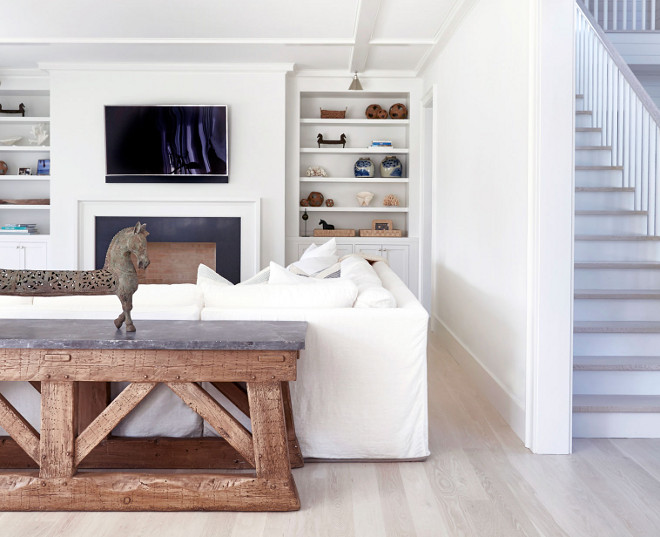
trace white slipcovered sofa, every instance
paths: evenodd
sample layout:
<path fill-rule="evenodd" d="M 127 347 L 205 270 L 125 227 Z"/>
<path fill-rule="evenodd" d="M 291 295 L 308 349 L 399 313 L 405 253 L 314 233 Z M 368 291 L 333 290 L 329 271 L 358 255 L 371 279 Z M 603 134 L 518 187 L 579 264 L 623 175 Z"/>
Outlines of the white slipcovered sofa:
<path fill-rule="evenodd" d="M 197 284 L 141 285 L 134 297 L 133 318 L 139 331 L 139 320 L 303 320 L 308 322 L 306 346 L 298 363 L 298 377 L 291 387 L 296 430 L 305 458 L 338 459 L 422 459 L 428 455 L 426 348 L 428 315 L 419 302 L 385 262 L 379 261 L 370 266 L 383 288 L 366 285 L 360 278 L 351 280 L 348 268 L 363 263 L 354 259 L 342 260 L 342 276 L 334 280 L 316 280 L 313 285 L 275 284 L 273 270 L 286 279 L 272 264 L 268 283 L 232 286 L 219 277 L 217 282 L 202 281 Z M 216 433 L 163 384 L 153 391 L 112 433 L 122 436 L 212 436 Z M 119 310 L 119 301 L 115 296 L 57 297 L 0 297 L 0 318 L 31 319 L 115 319 Z M 27 384 L 0 382 L 0 391 L 38 430 L 39 426 L 39 394 Z M 211 385 L 204 387 L 249 427 L 249 422 Z M 112 386 L 113 396 L 123 388 L 118 384 Z M 392 304 L 382 304 L 383 296 L 392 298 Z"/>

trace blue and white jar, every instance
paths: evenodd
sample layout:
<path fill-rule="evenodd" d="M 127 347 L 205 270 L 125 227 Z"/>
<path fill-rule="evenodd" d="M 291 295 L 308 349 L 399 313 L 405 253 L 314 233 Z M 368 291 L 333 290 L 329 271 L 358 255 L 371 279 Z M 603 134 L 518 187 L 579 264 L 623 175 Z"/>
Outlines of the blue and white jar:
<path fill-rule="evenodd" d="M 387 178 L 388 177 L 394 177 L 398 178 L 402 177 L 402 164 L 400 160 L 395 156 L 386 156 L 384 160 L 380 163 L 380 169 L 381 177 Z"/>
<path fill-rule="evenodd" d="M 354 165 L 354 173 L 355 177 L 374 177 L 375 173 L 375 166 L 371 159 L 367 157 L 362 157 L 356 161 Z"/>

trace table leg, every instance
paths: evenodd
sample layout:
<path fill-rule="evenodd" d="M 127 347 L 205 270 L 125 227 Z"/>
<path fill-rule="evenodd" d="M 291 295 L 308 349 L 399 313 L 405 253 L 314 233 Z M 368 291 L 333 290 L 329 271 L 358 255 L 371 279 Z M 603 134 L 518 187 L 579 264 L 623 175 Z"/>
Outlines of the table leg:
<path fill-rule="evenodd" d="M 266 480 L 274 495 L 288 500 L 291 509 L 300 509 L 300 503 L 299 496 L 291 473 L 281 383 L 277 382 L 255 382 L 246 384 L 249 401 L 252 425 L 252 432 L 255 455 L 256 478 Z"/>
<path fill-rule="evenodd" d="M 76 470 L 74 463 L 76 423 L 76 410 L 77 384 L 73 382 L 59 382 L 43 381 L 41 385 L 41 419 L 40 450 L 41 466 L 39 474 L 41 478 L 64 478 L 73 476 Z"/>

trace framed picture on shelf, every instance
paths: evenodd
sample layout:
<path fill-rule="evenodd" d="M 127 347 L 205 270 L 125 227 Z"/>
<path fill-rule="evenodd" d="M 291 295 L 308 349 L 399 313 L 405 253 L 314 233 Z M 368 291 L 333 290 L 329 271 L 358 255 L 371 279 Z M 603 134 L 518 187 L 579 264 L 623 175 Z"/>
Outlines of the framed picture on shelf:
<path fill-rule="evenodd" d="M 372 222 L 372 230 L 385 231 L 391 231 L 393 228 L 393 221 L 391 220 L 374 219 Z"/>
<path fill-rule="evenodd" d="M 31 168 L 19 168 L 18 173 L 18 175 L 31 175 Z"/>
<path fill-rule="evenodd" d="M 38 162 L 37 171 L 37 175 L 50 175 L 50 159 L 39 159 Z"/>

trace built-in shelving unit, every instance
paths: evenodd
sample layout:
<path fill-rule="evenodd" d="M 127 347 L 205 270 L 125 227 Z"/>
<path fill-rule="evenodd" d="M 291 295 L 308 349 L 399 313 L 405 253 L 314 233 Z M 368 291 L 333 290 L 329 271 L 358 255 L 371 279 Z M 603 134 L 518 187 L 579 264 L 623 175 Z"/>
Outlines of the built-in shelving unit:
<path fill-rule="evenodd" d="M 50 199 L 50 175 L 37 175 L 38 160 L 50 159 L 50 138 L 42 145 L 30 144 L 34 127 L 44 123 L 50 133 L 50 94 L 48 77 L 42 74 L 29 74 L 0 71 L 0 103 L 5 110 L 16 110 L 22 102 L 25 106 L 25 117 L 15 114 L 0 114 L 0 140 L 21 137 L 14 145 L 0 145 L 0 160 L 7 164 L 7 172 L 0 176 L 0 200 Z M 34 235 L 0 234 L 0 267 L 5 268 L 46 268 L 50 225 L 50 205 L 20 204 L 0 204 L 0 225 L 35 223 L 40 233 Z M 30 175 L 20 174 L 19 169 L 30 169 Z"/>
<path fill-rule="evenodd" d="M 384 91 L 334 91 L 325 88 L 336 87 L 335 81 L 310 77 L 295 82 L 297 101 L 293 108 L 296 112 L 289 156 L 292 170 L 296 169 L 297 175 L 288 178 L 287 263 L 295 259 L 312 242 L 325 242 L 327 238 L 313 236 L 314 229 L 319 228 L 321 219 L 339 229 L 354 229 L 355 237 L 336 237 L 340 254 L 359 252 L 385 257 L 413 291 L 417 293 L 419 214 L 419 153 L 417 149 L 419 119 L 415 82 L 387 80 Z M 387 111 L 395 103 L 402 103 L 408 108 L 408 119 L 368 119 L 364 113 L 369 105 L 378 104 Z M 394 229 L 401 230 L 402 237 L 362 237 L 359 230 L 371 229 L 373 220 L 391 220 Z M 382 177 L 379 164 L 389 155 L 394 155 L 402 162 L 402 177 Z M 375 167 L 375 177 L 355 177 L 353 164 L 362 157 L 370 158 Z M 312 192 L 322 192 L 324 200 L 332 199 L 332 205 L 319 207 L 301 206 L 300 201 Z M 338 140 L 343 133 L 346 138 L 345 148 L 338 145 L 317 145 L 317 137 L 321 133 L 324 140 Z M 329 119 L 319 117 L 321 110 L 346 110 L 345 118 Z M 368 207 L 359 206 L 357 194 L 362 192 L 370 192 L 375 195 Z M 307 176 L 307 168 L 321 166 L 328 176 Z M 384 206 L 383 201 L 391 193 L 399 199 L 399 206 Z M 372 147 L 373 141 L 391 141 L 392 147 Z M 301 218 L 307 212 L 307 221 Z"/>

